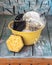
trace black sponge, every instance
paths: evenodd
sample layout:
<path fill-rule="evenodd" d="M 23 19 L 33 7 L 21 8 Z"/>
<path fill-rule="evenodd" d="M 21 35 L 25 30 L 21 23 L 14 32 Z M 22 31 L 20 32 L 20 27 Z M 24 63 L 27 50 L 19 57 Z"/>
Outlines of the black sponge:
<path fill-rule="evenodd" d="M 26 26 L 26 22 L 24 21 L 20 21 L 18 22 L 14 22 L 13 29 L 18 31 L 22 31 Z"/>
<path fill-rule="evenodd" d="M 23 15 L 24 14 L 18 14 L 15 19 L 15 20 L 19 20 L 22 19 Z"/>
<path fill-rule="evenodd" d="M 26 21 L 24 21 L 22 20 L 23 14 L 18 14 L 15 19 L 13 25 L 13 29 L 18 31 L 22 31 L 26 26 Z"/>

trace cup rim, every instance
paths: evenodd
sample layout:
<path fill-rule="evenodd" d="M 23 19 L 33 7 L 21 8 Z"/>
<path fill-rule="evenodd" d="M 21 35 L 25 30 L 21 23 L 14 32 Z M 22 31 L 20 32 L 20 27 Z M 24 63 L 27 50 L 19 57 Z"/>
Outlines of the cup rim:
<path fill-rule="evenodd" d="M 36 31 L 25 32 L 21 31 L 17 31 L 12 28 L 11 27 L 11 23 L 12 25 L 14 21 L 10 21 L 12 22 L 9 22 L 8 27 L 11 31 L 14 31 L 22 33 L 29 33 L 36 32 L 40 30 L 43 30 L 45 26 L 36 30 Z"/>

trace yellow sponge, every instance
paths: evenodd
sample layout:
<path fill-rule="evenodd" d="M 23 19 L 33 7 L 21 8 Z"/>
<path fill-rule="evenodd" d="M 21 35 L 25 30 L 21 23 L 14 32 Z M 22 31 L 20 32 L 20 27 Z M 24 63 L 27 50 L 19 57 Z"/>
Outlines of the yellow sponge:
<path fill-rule="evenodd" d="M 7 46 L 9 50 L 14 52 L 18 52 L 22 49 L 24 45 L 21 37 L 19 36 L 11 35 L 6 42 L 7 44 Z"/>

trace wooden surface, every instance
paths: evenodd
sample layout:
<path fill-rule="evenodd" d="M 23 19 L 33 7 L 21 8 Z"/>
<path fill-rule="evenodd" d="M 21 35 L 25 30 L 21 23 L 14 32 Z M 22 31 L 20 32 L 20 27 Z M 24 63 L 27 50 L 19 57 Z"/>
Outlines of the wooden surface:
<path fill-rule="evenodd" d="M 20 58 L 16 59 L 6 59 L 2 58 L 4 59 L 0 59 L 0 65 L 52 65 L 52 59 L 47 59 L 41 58 L 43 59 L 37 58 L 30 58 L 26 59 L 28 58 L 23 59 L 25 58 L 19 59 Z M 2 63 L 2 61 L 3 61 L 3 62 Z"/>
<path fill-rule="evenodd" d="M 7 49 L 7 46 L 6 46 L 6 41 L 11 34 L 11 31 L 8 28 L 7 26 L 8 26 L 8 24 L 11 20 L 14 19 L 15 16 L 12 16 L 12 15 L 11 16 L 10 15 L 7 16 L 7 15 L 2 15 L 2 16 L 0 16 L 0 57 L 11 58 L 11 57 L 14 57 L 14 58 L 24 58 L 24 57 L 27 57 L 28 58 L 28 57 L 42 57 L 45 56 L 45 57 L 49 57 L 52 56 L 52 16 L 46 16 L 47 23 L 46 26 L 42 32 L 40 40 L 36 44 L 32 46 L 25 46 L 22 50 L 22 51 L 18 53 L 11 52 Z M 44 49 L 42 49 L 45 50 L 44 53 L 42 54 L 42 52 L 39 52 L 40 51 L 40 49 L 38 49 L 40 47 L 41 48 L 42 46 L 41 45 L 43 42 L 44 39 L 46 42 L 44 44 L 45 47 L 44 48 L 47 48 L 47 50 Z M 39 50 L 39 51 L 36 50 Z M 46 45 L 46 44 L 48 44 Z M 48 47 L 48 48 L 47 47 Z M 51 52 L 51 53 L 50 53 Z M 41 54 L 40 54 L 41 53 Z"/>
<path fill-rule="evenodd" d="M 3 6 L 6 11 L 7 9 L 8 14 L 10 14 L 14 13 L 12 14 L 16 13 L 14 14 L 23 13 L 25 9 L 26 13 L 27 11 L 34 10 L 38 11 L 40 13 L 44 13 L 44 12 L 49 15 L 52 15 L 52 0 L 0 0 L 0 5 L 4 4 Z M 13 7 L 13 6 L 15 6 L 14 10 Z M 3 11 L 4 12 L 2 9 L 1 13 Z M 1 3 L 2 3 L 3 4 L 1 4 Z M 1 9 L 1 8 L 0 7 L 0 9 Z M 5 14 L 6 14 L 6 13 L 5 12 Z"/>

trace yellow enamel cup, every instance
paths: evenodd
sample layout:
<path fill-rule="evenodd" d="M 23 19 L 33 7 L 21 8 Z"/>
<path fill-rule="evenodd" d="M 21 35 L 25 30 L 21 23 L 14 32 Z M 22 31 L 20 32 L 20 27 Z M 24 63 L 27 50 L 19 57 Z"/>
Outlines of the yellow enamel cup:
<path fill-rule="evenodd" d="M 24 32 L 13 30 L 12 26 L 14 21 L 11 21 L 8 25 L 8 27 L 12 32 L 14 35 L 19 35 L 23 37 L 24 43 L 26 45 L 31 45 L 37 42 L 40 36 L 41 32 L 42 31 L 44 27 L 41 28 L 35 31 L 29 32 Z"/>

